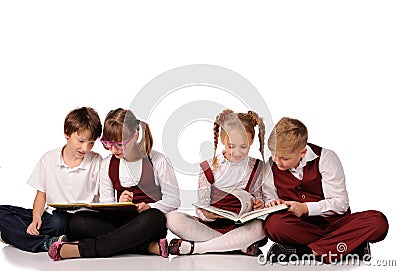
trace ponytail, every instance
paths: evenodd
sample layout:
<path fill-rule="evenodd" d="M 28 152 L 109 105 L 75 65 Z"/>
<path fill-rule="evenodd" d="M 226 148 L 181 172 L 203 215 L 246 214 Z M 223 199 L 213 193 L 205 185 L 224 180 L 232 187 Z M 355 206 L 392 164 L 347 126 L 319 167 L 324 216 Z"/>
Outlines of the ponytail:
<path fill-rule="evenodd" d="M 140 151 L 141 151 L 143 156 L 149 156 L 152 149 L 153 143 L 153 139 L 149 126 L 146 122 L 142 121 L 140 121 L 140 125 L 142 132 L 142 137 L 140 142 L 138 143 L 138 147 Z"/>

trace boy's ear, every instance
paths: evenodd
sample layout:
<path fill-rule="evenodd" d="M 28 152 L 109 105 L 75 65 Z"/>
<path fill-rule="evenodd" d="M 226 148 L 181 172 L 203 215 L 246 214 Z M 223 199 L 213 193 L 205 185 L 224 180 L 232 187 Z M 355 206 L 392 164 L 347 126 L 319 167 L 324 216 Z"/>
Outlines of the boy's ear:
<path fill-rule="evenodd" d="M 68 141 L 69 137 L 66 133 L 65 134 L 64 132 L 64 136 Z"/>
<path fill-rule="evenodd" d="M 306 154 L 307 150 L 307 148 L 305 147 L 301 150 L 300 154 L 301 158 L 304 158 Z"/>

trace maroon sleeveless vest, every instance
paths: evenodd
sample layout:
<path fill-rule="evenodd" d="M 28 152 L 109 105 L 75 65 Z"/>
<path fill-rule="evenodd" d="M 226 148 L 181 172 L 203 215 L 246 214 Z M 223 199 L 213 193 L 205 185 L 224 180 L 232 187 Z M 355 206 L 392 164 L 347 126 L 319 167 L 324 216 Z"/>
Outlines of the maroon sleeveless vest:
<path fill-rule="evenodd" d="M 319 170 L 319 164 L 322 148 L 318 146 L 308 143 L 308 145 L 318 157 L 312 161 L 308 161 L 306 165 L 303 169 L 303 179 L 301 180 L 297 179 L 289 170 L 282 171 L 271 161 L 272 165 L 272 169 L 274 180 L 274 184 L 277 189 L 278 197 L 284 200 L 294 200 L 300 202 L 316 202 L 324 199 L 324 196 L 322 188 L 322 177 Z"/>
<path fill-rule="evenodd" d="M 118 201 L 123 191 L 127 190 L 134 193 L 132 203 L 141 203 L 139 202 L 152 203 L 158 201 L 162 198 L 161 188 L 155 184 L 154 174 L 153 167 L 150 157 L 142 158 L 142 172 L 140 180 L 138 185 L 126 188 L 127 187 L 122 187 L 119 177 L 119 170 L 120 160 L 113 155 L 110 161 L 109 172 L 109 176 L 117 193 L 117 201 Z"/>
<path fill-rule="evenodd" d="M 211 205 L 218 208 L 239 213 L 241 209 L 241 204 L 239 200 L 233 195 L 219 189 L 214 186 L 215 179 L 212 171 L 207 161 L 203 161 L 200 165 L 208 181 L 211 185 L 211 193 L 210 197 L 211 201 Z M 253 188 L 256 180 L 255 175 L 261 173 L 257 170 L 260 160 L 256 158 L 256 162 L 250 176 L 245 189 L 248 193 L 252 187 Z"/>

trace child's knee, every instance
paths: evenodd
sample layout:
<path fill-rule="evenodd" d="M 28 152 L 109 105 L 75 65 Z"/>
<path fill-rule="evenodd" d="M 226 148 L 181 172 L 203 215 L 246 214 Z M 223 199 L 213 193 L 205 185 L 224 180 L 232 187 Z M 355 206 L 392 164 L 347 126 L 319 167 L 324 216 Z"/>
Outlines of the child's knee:
<path fill-rule="evenodd" d="M 173 211 L 166 214 L 166 221 L 167 228 L 174 228 L 178 225 L 181 225 L 184 214 L 178 211 Z"/>
<path fill-rule="evenodd" d="M 55 229 L 59 234 L 63 234 L 68 231 L 69 225 L 69 216 L 67 215 L 52 215 L 51 224 L 51 228 Z"/>
<path fill-rule="evenodd" d="M 257 219 L 258 220 L 253 220 L 252 222 L 248 223 L 250 225 L 249 230 L 253 232 L 263 232 L 263 225 L 262 221 Z"/>
<path fill-rule="evenodd" d="M 369 210 L 367 216 L 371 219 L 370 224 L 374 229 L 375 233 L 375 237 L 378 241 L 383 239 L 386 237 L 389 227 L 388 221 L 386 217 L 382 212 L 374 210 Z"/>
<path fill-rule="evenodd" d="M 272 215 L 274 216 L 272 216 L 266 220 L 263 226 L 264 233 L 268 235 L 271 238 L 273 238 L 282 231 L 282 229 L 286 227 L 285 222 L 280 216 Z"/>

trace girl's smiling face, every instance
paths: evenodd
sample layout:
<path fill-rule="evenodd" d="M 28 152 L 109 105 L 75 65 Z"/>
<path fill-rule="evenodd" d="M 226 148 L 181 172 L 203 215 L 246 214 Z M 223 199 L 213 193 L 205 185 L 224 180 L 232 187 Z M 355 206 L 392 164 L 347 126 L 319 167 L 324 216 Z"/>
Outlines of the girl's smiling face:
<path fill-rule="evenodd" d="M 250 148 L 250 147 L 253 142 L 253 140 L 250 133 L 246 133 L 247 137 L 247 139 L 243 139 L 242 133 L 234 129 L 233 128 L 230 132 L 223 137 L 222 142 L 225 148 L 225 152 L 224 155 L 226 159 L 232 162 L 241 162 L 248 155 Z"/>

